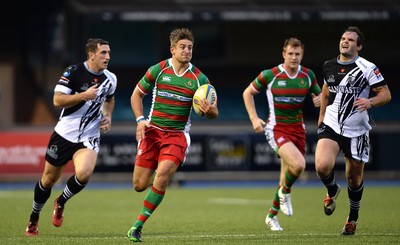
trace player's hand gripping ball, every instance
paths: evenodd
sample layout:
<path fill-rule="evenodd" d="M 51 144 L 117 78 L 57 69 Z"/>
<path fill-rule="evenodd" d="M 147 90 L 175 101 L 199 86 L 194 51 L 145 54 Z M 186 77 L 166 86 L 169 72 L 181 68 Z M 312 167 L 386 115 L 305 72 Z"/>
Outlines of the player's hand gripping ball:
<path fill-rule="evenodd" d="M 205 84 L 205 85 L 200 86 L 196 91 L 193 98 L 193 108 L 197 115 L 204 116 L 204 111 L 203 113 L 200 109 L 200 101 L 199 103 L 200 98 L 202 98 L 208 100 L 209 103 L 212 104 L 214 103 L 217 97 L 216 91 L 214 87 L 213 86 L 209 84 Z"/>

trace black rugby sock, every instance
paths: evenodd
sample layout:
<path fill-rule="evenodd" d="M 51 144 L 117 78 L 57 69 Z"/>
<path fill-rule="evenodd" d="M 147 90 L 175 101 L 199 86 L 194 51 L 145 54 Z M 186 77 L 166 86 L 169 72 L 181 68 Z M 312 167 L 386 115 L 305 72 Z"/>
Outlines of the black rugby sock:
<path fill-rule="evenodd" d="M 85 183 L 81 182 L 77 179 L 76 175 L 72 175 L 67 182 L 67 185 L 66 185 L 62 194 L 58 199 L 57 203 L 62 207 L 64 206 L 67 201 L 68 200 L 73 196 L 78 193 L 86 186 L 87 182 Z"/>
<path fill-rule="evenodd" d="M 50 196 L 51 194 L 51 188 L 48 189 L 43 187 L 40 181 L 38 181 L 34 189 L 34 198 L 32 208 L 32 212 L 30 216 L 30 220 L 31 222 L 35 222 L 38 221 L 39 217 L 39 215 L 44 205 Z"/>

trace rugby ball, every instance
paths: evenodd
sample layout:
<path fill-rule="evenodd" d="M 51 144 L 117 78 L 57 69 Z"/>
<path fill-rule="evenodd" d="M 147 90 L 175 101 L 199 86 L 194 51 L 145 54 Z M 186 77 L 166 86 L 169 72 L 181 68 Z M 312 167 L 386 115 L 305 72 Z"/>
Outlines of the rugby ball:
<path fill-rule="evenodd" d="M 201 98 L 207 99 L 211 105 L 212 104 L 215 102 L 217 96 L 215 88 L 212 85 L 208 84 L 203 84 L 205 85 L 201 85 L 195 92 L 195 93 L 193 97 L 193 108 L 197 115 L 204 116 L 204 113 L 198 108 L 200 108 L 200 104 L 199 102 Z"/>

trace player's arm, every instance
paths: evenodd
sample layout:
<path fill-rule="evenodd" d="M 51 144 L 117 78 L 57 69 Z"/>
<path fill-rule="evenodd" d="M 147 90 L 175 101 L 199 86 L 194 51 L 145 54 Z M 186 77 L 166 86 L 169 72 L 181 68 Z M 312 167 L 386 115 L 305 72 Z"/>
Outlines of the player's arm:
<path fill-rule="evenodd" d="M 106 100 L 104 103 L 102 111 L 102 116 L 100 129 L 104 132 L 108 132 L 110 130 L 111 126 L 112 118 L 112 114 L 114 109 L 115 103 L 114 96 L 111 97 L 106 99 Z"/>
<path fill-rule="evenodd" d="M 324 119 L 325 114 L 327 105 L 328 104 L 329 94 L 328 86 L 324 83 L 320 96 L 320 109 L 318 122 L 318 126 L 320 126 Z"/>
<path fill-rule="evenodd" d="M 321 101 L 321 90 L 320 86 L 319 86 L 314 72 L 310 69 L 309 68 L 309 72 L 310 80 L 312 81 L 310 89 L 311 93 L 312 100 L 314 105 L 314 107 L 320 107 Z"/>
<path fill-rule="evenodd" d="M 92 85 L 94 86 L 90 87 L 85 91 L 80 93 L 72 94 L 67 94 L 57 91 L 54 94 L 53 99 L 53 103 L 56 108 L 66 108 L 71 107 L 80 103 L 87 100 L 92 100 L 96 98 L 98 91 L 97 85 Z"/>
<path fill-rule="evenodd" d="M 131 105 L 132 110 L 135 116 L 135 118 L 139 118 L 137 117 L 143 116 L 143 102 L 142 102 L 145 95 L 140 89 L 136 86 L 132 94 L 130 99 Z"/>
<path fill-rule="evenodd" d="M 321 103 L 321 93 L 317 95 L 316 95 L 313 93 L 311 93 L 313 103 L 315 107 L 320 107 Z"/>
<path fill-rule="evenodd" d="M 369 98 L 369 99 L 371 103 L 371 107 L 375 107 L 382 106 L 386 104 L 391 101 L 391 93 L 387 85 L 382 85 L 384 86 L 379 86 L 371 89 L 376 95 L 373 97 Z"/>
<path fill-rule="evenodd" d="M 318 84 L 316 80 L 315 80 L 314 84 L 311 88 L 311 95 L 313 103 L 315 107 L 320 107 L 321 105 L 321 98 L 322 92 L 321 94 L 321 89 Z"/>
<path fill-rule="evenodd" d="M 260 119 L 257 113 L 254 100 L 254 96 L 259 93 L 250 85 L 244 90 L 243 94 L 243 98 L 246 110 L 247 110 L 250 119 L 252 123 L 253 128 L 255 132 L 260 133 L 264 131 L 264 128 L 266 124 L 262 119 Z"/>
<path fill-rule="evenodd" d="M 217 105 L 217 101 L 218 99 L 216 96 L 214 103 L 212 104 L 210 104 L 207 100 L 203 99 L 199 102 L 203 104 L 205 104 L 201 106 L 206 109 L 204 111 L 204 116 L 208 119 L 213 119 L 218 117 L 219 113 Z"/>
<path fill-rule="evenodd" d="M 391 94 L 389 89 L 387 85 L 383 85 L 376 87 L 372 88 L 372 90 L 375 94 L 375 96 L 368 98 L 357 98 L 357 99 L 354 103 L 354 105 L 360 112 L 371 109 L 371 108 L 376 107 L 382 106 L 389 102 L 391 99 Z"/>
<path fill-rule="evenodd" d="M 136 140 L 138 141 L 145 137 L 144 136 L 145 128 L 149 126 L 149 124 L 145 119 L 143 113 L 143 99 L 146 94 L 145 94 L 136 86 L 131 96 L 131 107 L 135 116 L 137 124 L 136 133 Z"/>

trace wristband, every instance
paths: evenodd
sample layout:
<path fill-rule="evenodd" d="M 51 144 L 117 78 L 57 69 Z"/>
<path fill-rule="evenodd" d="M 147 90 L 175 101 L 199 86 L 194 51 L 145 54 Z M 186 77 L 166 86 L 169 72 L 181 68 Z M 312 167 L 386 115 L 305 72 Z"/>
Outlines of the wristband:
<path fill-rule="evenodd" d="M 144 117 L 143 115 L 140 116 L 136 118 L 136 123 L 138 123 L 146 119 Z"/>

